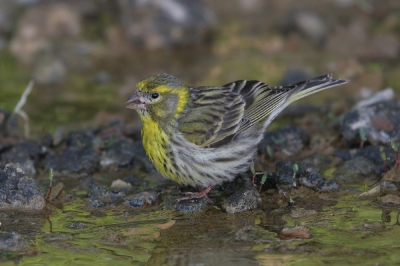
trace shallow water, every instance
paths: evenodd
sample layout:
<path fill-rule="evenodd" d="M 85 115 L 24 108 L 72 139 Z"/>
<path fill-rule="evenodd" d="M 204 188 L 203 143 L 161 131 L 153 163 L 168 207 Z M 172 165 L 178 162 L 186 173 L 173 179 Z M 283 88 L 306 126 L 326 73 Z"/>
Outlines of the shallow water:
<path fill-rule="evenodd" d="M 334 204 L 325 205 L 326 195 L 321 194 L 320 204 L 314 202 L 308 206 L 299 200 L 299 204 L 289 207 L 285 203 L 280 209 L 264 203 L 262 209 L 235 215 L 226 214 L 214 206 L 199 214 L 187 215 L 164 209 L 162 205 L 156 207 L 128 208 L 123 205 L 99 209 L 89 209 L 84 207 L 85 199 L 77 199 L 65 205 L 49 206 L 52 212 L 48 215 L 38 214 L 31 218 L 25 214 L 20 225 L 14 224 L 14 231 L 23 231 L 28 226 L 31 230 L 25 234 L 33 236 L 32 252 L 22 258 L 13 253 L 14 260 L 3 262 L 4 265 L 13 265 L 16 261 L 20 265 L 181 265 L 346 265 L 396 264 L 400 262 L 398 236 L 400 229 L 396 211 L 383 210 L 375 206 L 368 200 L 359 200 L 353 195 L 341 195 Z M 307 239 L 282 239 L 279 232 L 285 227 L 302 226 L 310 229 L 311 237 Z M 292 213 L 305 210 L 318 210 L 298 219 Z M 3 220 L 3 226 L 19 220 L 17 214 L 8 220 Z M 278 193 L 271 195 L 263 195 L 263 202 L 268 201 L 266 197 L 283 198 Z"/>

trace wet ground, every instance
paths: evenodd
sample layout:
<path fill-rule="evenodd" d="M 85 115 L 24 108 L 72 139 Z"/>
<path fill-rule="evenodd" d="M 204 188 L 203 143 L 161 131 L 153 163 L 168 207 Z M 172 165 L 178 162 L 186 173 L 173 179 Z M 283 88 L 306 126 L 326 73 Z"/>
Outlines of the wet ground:
<path fill-rule="evenodd" d="M 0 23 L 0 259 L 2 265 L 328 265 L 394 265 L 400 262 L 398 253 L 400 176 L 393 144 L 400 146 L 400 105 L 395 94 L 399 91 L 400 18 L 398 1 L 328 1 L 322 5 L 311 1 L 277 1 L 237 1 L 231 5 L 206 0 L 206 6 L 214 15 L 195 9 L 190 17 L 199 19 L 193 22 L 189 37 L 182 33 L 181 25 L 172 25 L 176 30 L 167 36 L 153 31 L 132 36 L 134 45 L 120 35 L 129 32 L 129 18 L 135 17 L 135 9 L 109 4 L 119 12 L 110 14 L 104 5 L 79 5 L 75 1 L 66 2 L 70 9 L 47 3 L 18 6 L 12 10 L 21 23 L 12 20 L 9 28 Z M 140 141 L 140 123 L 133 110 L 125 110 L 124 103 L 142 77 L 159 72 L 169 72 L 191 85 L 218 85 L 239 79 L 257 79 L 272 85 L 291 83 L 327 73 L 352 81 L 347 85 L 314 95 L 288 108 L 269 127 L 255 158 L 255 170 L 267 171 L 265 184 L 261 185 L 262 174 L 258 175 L 253 187 L 250 172 L 209 192 L 214 205 L 202 200 L 175 201 L 186 191 L 195 188 L 179 188 L 174 182 L 161 178 L 147 158 Z M 26 42 L 40 44 L 50 41 L 52 45 L 32 54 L 34 46 L 14 45 L 23 42 L 24 27 L 37 24 L 35 17 L 48 16 L 63 14 L 56 31 L 42 32 Z M 37 81 L 23 108 L 29 118 L 28 122 L 11 114 L 32 76 Z M 121 29 L 115 28 L 114 16 L 120 16 Z M 50 193 L 49 171 L 53 171 L 52 188 Z M 29 138 L 24 137 L 27 123 L 30 127 Z M 7 48 L 1 48 L 3 39 Z"/>
<path fill-rule="evenodd" d="M 3 265 L 49 265 L 63 265 L 67 264 L 80 265 L 106 264 L 121 265 L 131 264 L 138 265 L 227 265 L 341 265 L 346 264 L 359 265 L 394 264 L 399 261 L 397 235 L 400 229 L 396 210 L 381 209 L 373 205 L 370 200 L 360 200 L 350 194 L 337 197 L 322 195 L 303 196 L 310 193 L 301 190 L 302 197 L 295 206 L 290 207 L 284 206 L 285 197 L 277 195 L 263 195 L 263 207 L 270 210 L 255 210 L 236 215 L 223 213 L 218 207 L 211 207 L 204 212 L 192 215 L 183 214 L 163 209 L 161 205 L 151 210 L 147 208 L 136 210 L 112 207 L 100 210 L 86 208 L 83 200 L 78 198 L 62 207 L 48 204 L 46 212 L 22 214 L 12 213 L 2 214 L 2 228 L 11 229 L 32 237 L 32 242 L 27 244 L 29 251 L 20 256 L 17 252 L 2 252 Z M 295 231 L 285 234 L 281 233 L 283 228 L 299 228 Z M 281 201 L 283 206 L 279 208 L 272 201 Z M 305 204 L 310 200 L 315 203 L 311 205 Z"/>

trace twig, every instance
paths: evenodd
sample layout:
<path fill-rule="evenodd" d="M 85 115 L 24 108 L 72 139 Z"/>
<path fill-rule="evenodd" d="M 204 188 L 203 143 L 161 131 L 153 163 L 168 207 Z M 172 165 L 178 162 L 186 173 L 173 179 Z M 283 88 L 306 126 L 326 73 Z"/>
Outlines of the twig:
<path fill-rule="evenodd" d="M 32 90 L 34 85 L 34 81 L 31 80 L 21 96 L 20 100 L 19 101 L 15 107 L 11 115 L 11 117 L 14 113 L 17 114 L 22 117 L 22 118 L 24 122 L 24 134 L 26 138 L 28 138 L 30 134 L 29 122 L 29 118 L 27 114 L 22 109 L 22 108 L 25 104 L 28 96 Z"/>
<path fill-rule="evenodd" d="M 49 190 L 47 194 L 45 199 L 47 200 L 45 201 L 48 201 L 50 197 L 52 190 L 53 174 L 53 168 L 50 168 L 49 175 L 49 182 L 50 180 L 49 186 Z"/>

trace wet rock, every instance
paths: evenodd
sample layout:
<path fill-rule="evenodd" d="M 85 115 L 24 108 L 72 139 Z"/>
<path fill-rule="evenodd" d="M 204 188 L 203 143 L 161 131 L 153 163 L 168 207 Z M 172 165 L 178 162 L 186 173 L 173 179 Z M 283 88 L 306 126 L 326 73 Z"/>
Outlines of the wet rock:
<path fill-rule="evenodd" d="M 209 204 L 209 202 L 206 198 L 202 198 L 200 199 L 196 199 L 179 201 L 176 205 L 175 209 L 178 211 L 183 212 L 181 213 L 191 214 L 195 213 L 200 212 L 206 208 Z"/>
<path fill-rule="evenodd" d="M 191 214 L 195 213 L 200 212 L 207 208 L 210 203 L 208 199 L 204 197 L 203 198 L 177 201 L 179 200 L 178 199 L 182 197 L 182 194 L 174 195 L 170 194 L 166 200 L 165 198 L 165 203 L 168 209 L 176 210 L 182 212 L 182 213 Z"/>
<path fill-rule="evenodd" d="M 102 170 L 107 171 L 117 171 L 121 169 L 127 168 L 131 166 L 134 156 L 136 147 L 130 139 L 122 138 L 113 142 L 110 147 L 106 150 L 102 152 L 100 163 Z"/>
<path fill-rule="evenodd" d="M 240 229 L 235 233 L 234 240 L 240 242 L 251 242 L 260 243 L 269 242 L 275 239 L 275 233 L 270 232 L 258 226 L 250 225 L 251 226 L 246 226 Z"/>
<path fill-rule="evenodd" d="M 376 166 L 379 165 L 383 165 L 383 161 L 380 154 L 380 147 L 376 146 L 366 146 L 361 149 L 341 150 L 336 150 L 334 153 L 335 156 L 345 161 L 353 159 L 357 157 L 362 157 L 368 160 Z M 387 156 L 387 158 L 395 158 L 395 153 L 392 149 L 387 147 L 383 147 Z"/>
<path fill-rule="evenodd" d="M 12 164 L 10 163 L 5 166 L 3 170 L 0 169 L 0 209 L 7 210 L 7 209 L 26 210 L 42 210 L 45 206 L 45 200 L 41 192 L 38 188 L 35 180 L 27 176 L 26 172 L 17 164 Z"/>
<path fill-rule="evenodd" d="M 303 160 L 298 161 L 297 166 L 298 166 L 298 170 L 295 177 L 299 177 L 301 173 L 309 169 L 313 169 L 312 170 L 317 172 L 320 168 L 324 168 L 328 166 L 332 161 L 332 160 L 327 157 L 323 155 L 315 155 L 315 156 L 303 159 Z M 286 161 L 278 161 L 275 166 L 275 169 L 278 173 L 293 177 L 294 172 L 293 168 L 294 164 L 294 162 Z"/>
<path fill-rule="evenodd" d="M 59 173 L 59 174 L 85 176 L 90 174 L 97 170 L 99 163 L 100 159 L 100 155 L 93 148 L 94 136 L 89 132 L 71 132 L 67 143 L 68 147 L 60 156 L 54 155 L 50 155 L 46 157 L 44 165 L 46 170 L 51 168 Z"/>
<path fill-rule="evenodd" d="M 300 128 L 293 126 L 286 126 L 270 132 L 268 132 L 265 134 L 263 139 L 258 146 L 258 150 L 260 154 L 263 154 L 268 157 L 274 156 L 270 153 L 280 152 L 279 153 L 285 156 L 294 156 L 299 154 L 303 148 L 309 145 L 310 140 L 309 136 L 306 131 Z"/>
<path fill-rule="evenodd" d="M 98 168 L 98 164 L 100 156 L 97 152 L 91 149 L 85 149 L 81 150 L 79 149 L 69 148 L 63 153 L 59 156 L 48 156 L 45 161 L 45 169 L 47 170 L 51 168 L 61 174 L 71 175 L 78 174 L 82 174 L 78 176 L 86 176 L 94 172 Z"/>
<path fill-rule="evenodd" d="M 396 207 L 396 208 L 400 207 L 400 197 L 396 195 L 391 194 L 387 194 L 389 195 L 386 195 L 377 199 L 377 203 L 383 207 Z"/>
<path fill-rule="evenodd" d="M 90 201 L 84 206 L 89 207 L 95 207 L 97 208 L 106 206 L 112 204 L 117 203 L 122 201 L 125 195 L 124 193 L 120 192 L 116 192 L 110 191 L 101 186 L 97 181 L 93 180 L 89 180 L 84 182 L 88 183 L 87 184 L 88 188 L 88 195 L 90 199 Z"/>
<path fill-rule="evenodd" d="M 94 147 L 94 141 L 95 143 L 94 134 L 89 130 L 85 131 L 81 130 L 83 131 L 70 132 L 68 136 L 67 143 L 68 147 L 73 148 L 79 149 L 92 148 Z"/>
<path fill-rule="evenodd" d="M 280 237 L 283 239 L 306 239 L 310 238 L 310 229 L 307 228 L 303 226 L 297 226 L 293 227 L 284 227 L 280 233 Z"/>
<path fill-rule="evenodd" d="M 182 45 L 195 44 L 203 42 L 210 33 L 215 20 L 214 15 L 204 4 L 203 1 L 174 0 L 170 1 L 158 1 L 152 0 L 144 2 L 137 0 L 131 1 L 118 1 L 118 7 L 120 15 L 120 22 L 123 30 L 127 38 L 134 43 L 149 49 L 160 48 L 171 46 Z"/>
<path fill-rule="evenodd" d="M 382 102 L 352 110 L 345 114 L 341 122 L 341 133 L 343 137 L 348 143 L 356 145 L 360 143 L 360 130 L 364 130 L 367 141 L 375 145 L 389 145 L 390 139 L 396 142 L 400 141 L 400 116 L 398 115 L 400 111 L 400 105 L 394 101 L 390 101 L 388 102 Z"/>
<path fill-rule="evenodd" d="M 258 191 L 254 188 L 252 189 L 248 189 L 239 191 L 228 197 L 222 207 L 227 213 L 231 214 L 235 214 L 244 212 L 250 210 L 256 209 L 260 206 L 261 202 L 260 196 Z"/>
<path fill-rule="evenodd" d="M 332 160 L 324 156 L 315 156 L 311 158 L 307 158 L 303 160 L 298 163 L 298 170 L 295 176 L 297 179 L 293 179 L 294 172 L 293 167 L 294 163 L 286 161 L 278 161 L 276 164 L 276 171 L 277 173 L 271 176 L 271 180 L 275 180 L 274 181 L 280 189 L 283 184 L 288 190 L 291 187 L 295 187 L 297 184 L 314 190 L 319 192 L 330 193 L 338 191 L 340 188 L 336 182 L 332 180 L 328 180 L 324 177 L 318 173 L 318 171 L 313 168 L 315 166 L 317 170 L 318 168 L 324 166 L 332 161 Z"/>
<path fill-rule="evenodd" d="M 369 160 L 362 157 L 356 157 L 352 159 L 345 162 L 340 166 L 338 168 L 334 173 L 336 181 L 343 183 L 355 183 L 372 181 L 375 179 L 374 174 L 375 167 L 373 163 Z"/>
<path fill-rule="evenodd" d="M 288 176 L 293 176 L 294 173 L 293 168 L 294 163 L 293 162 L 285 161 L 278 161 L 275 166 L 275 171 L 279 173 L 282 173 Z M 304 171 L 307 169 L 303 169 L 298 163 L 298 170 L 296 174 L 297 178 L 298 177 L 300 172 Z"/>
<path fill-rule="evenodd" d="M 144 205 L 145 204 L 149 205 L 153 205 L 156 202 L 157 198 L 157 194 L 154 192 L 142 192 L 132 196 L 128 199 L 126 200 L 126 204 L 133 207 L 140 207 Z"/>
<path fill-rule="evenodd" d="M 250 179 L 243 176 L 244 183 L 242 187 L 236 191 L 226 199 L 222 206 L 225 211 L 230 214 L 235 214 L 244 212 L 249 210 L 256 209 L 261 205 L 261 200 L 260 195 L 256 188 L 252 185 Z"/>
<path fill-rule="evenodd" d="M 318 212 L 314 210 L 307 210 L 302 208 L 298 208 L 296 209 L 292 209 L 290 215 L 289 214 L 287 218 L 292 219 L 298 219 L 309 218 L 314 217 L 318 215 Z"/>
<path fill-rule="evenodd" d="M 288 175 L 284 173 L 273 172 L 269 172 L 267 178 L 266 182 L 264 183 L 263 188 L 265 190 L 271 188 L 278 188 L 278 189 L 283 191 L 287 191 L 294 187 L 296 187 L 296 181 L 293 177 Z M 256 178 L 256 183 L 260 183 L 261 179 Z"/>
<path fill-rule="evenodd" d="M 316 191 L 326 193 L 331 193 L 336 192 L 340 190 L 340 186 L 335 182 L 337 181 L 331 180 L 323 180 L 315 189 Z"/>
<path fill-rule="evenodd" d="M 315 154 L 315 155 L 303 159 L 298 161 L 298 165 L 299 165 L 301 169 L 306 169 L 311 168 L 318 172 L 329 167 L 332 162 L 333 162 L 331 158 L 325 155 L 321 154 Z"/>
<path fill-rule="evenodd" d="M 3 251 L 10 251 L 19 252 L 28 250 L 28 248 L 29 244 L 27 240 L 25 240 L 23 236 L 18 233 L 14 232 L 0 232 L 0 250 Z"/>
<path fill-rule="evenodd" d="M 334 181 L 332 180 L 328 180 L 318 173 L 312 170 L 312 169 L 308 169 L 300 173 L 300 175 L 298 179 L 298 183 L 303 186 L 314 190 L 320 192 L 330 193 L 338 191 L 340 188 L 338 184 Z"/>
<path fill-rule="evenodd" d="M 19 163 L 21 167 L 25 169 L 31 176 L 35 175 L 36 171 L 35 167 L 38 163 L 41 156 L 43 156 L 46 152 L 46 148 L 42 146 L 36 141 L 26 141 L 13 145 L 11 148 L 6 150 L 0 154 L 1 161 L 1 165 L 5 165 L 9 163 Z"/>

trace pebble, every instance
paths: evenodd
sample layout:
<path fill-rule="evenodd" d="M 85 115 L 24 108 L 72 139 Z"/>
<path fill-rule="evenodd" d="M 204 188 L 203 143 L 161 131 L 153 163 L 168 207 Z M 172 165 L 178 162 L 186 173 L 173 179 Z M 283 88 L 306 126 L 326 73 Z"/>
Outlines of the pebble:
<path fill-rule="evenodd" d="M 284 227 L 280 233 L 280 237 L 283 239 L 306 239 L 310 238 L 310 229 L 307 228 L 303 226 L 297 226 L 293 227 Z"/>

